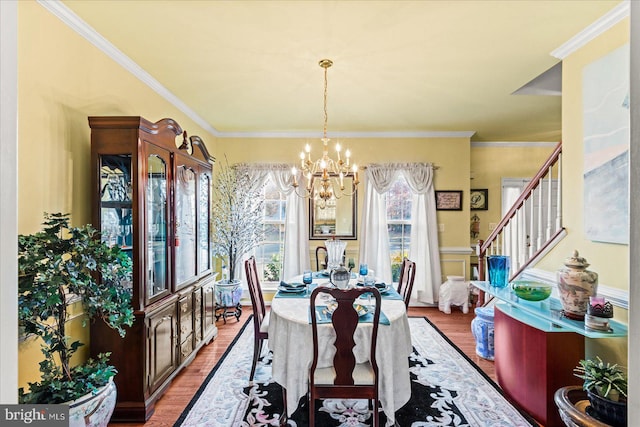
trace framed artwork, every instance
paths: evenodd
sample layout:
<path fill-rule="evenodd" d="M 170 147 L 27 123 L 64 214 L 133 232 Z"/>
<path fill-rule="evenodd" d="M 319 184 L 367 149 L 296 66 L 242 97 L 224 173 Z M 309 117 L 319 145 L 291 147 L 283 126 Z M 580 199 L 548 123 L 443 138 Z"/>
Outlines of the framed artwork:
<path fill-rule="evenodd" d="M 584 162 L 583 177 L 583 212 L 584 230 L 588 239 L 593 241 L 620 244 L 629 244 L 630 228 L 629 205 L 630 207 L 629 186 L 630 112 L 629 44 L 627 44 L 584 67 L 582 77 Z"/>
<path fill-rule="evenodd" d="M 488 210 L 488 189 L 470 189 L 470 206 L 471 210 Z"/>
<path fill-rule="evenodd" d="M 462 195 L 463 191 L 453 190 L 449 190 L 445 191 L 435 191 L 436 206 L 436 210 L 462 210 Z"/>

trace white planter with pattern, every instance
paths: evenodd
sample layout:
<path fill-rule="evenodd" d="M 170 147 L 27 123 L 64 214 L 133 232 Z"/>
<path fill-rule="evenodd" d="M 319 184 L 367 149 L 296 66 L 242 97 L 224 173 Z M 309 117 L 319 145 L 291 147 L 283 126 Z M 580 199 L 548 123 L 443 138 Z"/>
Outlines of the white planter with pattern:
<path fill-rule="evenodd" d="M 69 427 L 107 427 L 107 426 L 115 408 L 117 393 L 115 384 L 112 378 L 109 383 L 99 390 L 96 394 L 90 393 L 80 398 L 68 403 L 70 407 L 69 422 Z"/>

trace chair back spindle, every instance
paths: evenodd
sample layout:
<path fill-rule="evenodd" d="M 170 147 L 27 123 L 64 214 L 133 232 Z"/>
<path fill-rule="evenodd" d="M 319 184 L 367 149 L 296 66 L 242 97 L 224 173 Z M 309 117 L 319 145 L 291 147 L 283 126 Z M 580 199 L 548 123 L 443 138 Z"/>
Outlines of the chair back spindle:
<path fill-rule="evenodd" d="M 415 262 L 412 261 L 405 257 L 402 262 L 398 285 L 397 291 L 402 297 L 405 303 L 406 309 L 408 309 L 415 277 Z"/>

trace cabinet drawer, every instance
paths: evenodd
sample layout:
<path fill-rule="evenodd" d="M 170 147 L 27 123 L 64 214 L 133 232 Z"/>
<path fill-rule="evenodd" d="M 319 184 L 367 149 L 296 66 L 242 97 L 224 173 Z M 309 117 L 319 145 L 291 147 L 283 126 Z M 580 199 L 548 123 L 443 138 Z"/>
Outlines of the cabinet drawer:
<path fill-rule="evenodd" d="M 178 305 L 179 324 L 180 332 L 180 342 L 183 342 L 187 337 L 192 334 L 193 330 L 193 301 L 190 294 L 179 300 Z"/>
<path fill-rule="evenodd" d="M 189 335 L 185 341 L 181 343 L 180 350 L 180 358 L 181 358 L 180 362 L 184 361 L 190 356 L 193 351 L 193 336 Z"/>

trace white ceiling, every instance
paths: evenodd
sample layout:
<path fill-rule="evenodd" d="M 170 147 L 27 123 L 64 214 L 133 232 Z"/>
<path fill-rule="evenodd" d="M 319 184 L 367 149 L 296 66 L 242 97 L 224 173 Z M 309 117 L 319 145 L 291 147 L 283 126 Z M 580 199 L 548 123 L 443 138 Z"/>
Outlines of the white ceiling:
<path fill-rule="evenodd" d="M 323 70 L 317 64 L 322 57 L 332 59 L 335 65 L 328 70 L 328 128 L 330 136 L 354 132 L 393 135 L 409 135 L 428 132 L 475 132 L 474 141 L 559 141 L 561 125 L 560 96 L 510 95 L 560 61 L 549 54 L 618 5 L 621 0 L 379 1 L 139 1 L 63 0 L 66 6 L 137 64 L 223 136 L 322 133 Z"/>

